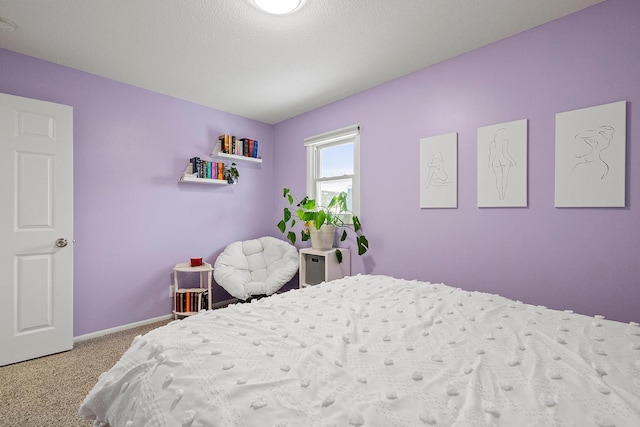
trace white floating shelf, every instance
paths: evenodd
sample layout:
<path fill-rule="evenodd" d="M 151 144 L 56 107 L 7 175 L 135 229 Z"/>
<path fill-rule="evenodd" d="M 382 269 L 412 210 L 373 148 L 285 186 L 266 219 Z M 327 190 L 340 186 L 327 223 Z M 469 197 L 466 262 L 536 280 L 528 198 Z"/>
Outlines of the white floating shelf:
<path fill-rule="evenodd" d="M 194 176 L 187 176 L 183 175 L 180 179 L 180 182 L 185 182 L 203 184 L 229 185 L 227 184 L 229 183 L 225 180 L 211 179 L 192 177 Z"/>
<path fill-rule="evenodd" d="M 225 180 L 214 179 L 202 178 L 197 177 L 196 174 L 190 173 L 191 168 L 189 164 L 180 178 L 179 182 L 185 182 L 203 184 L 226 185 L 229 183 Z"/>

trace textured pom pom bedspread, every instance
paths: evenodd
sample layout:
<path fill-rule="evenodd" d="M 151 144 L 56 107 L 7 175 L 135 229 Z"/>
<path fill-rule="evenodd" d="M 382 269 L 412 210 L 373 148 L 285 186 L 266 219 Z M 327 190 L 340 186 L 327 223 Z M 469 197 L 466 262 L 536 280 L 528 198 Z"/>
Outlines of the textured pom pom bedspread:
<path fill-rule="evenodd" d="M 101 377 L 80 408 L 80 414 L 98 426 L 300 426 L 559 426 L 640 427 L 640 326 L 531 305 L 488 294 L 457 289 L 445 285 L 380 276 L 360 275 L 199 314 L 174 322 L 136 338 L 121 360 Z"/>

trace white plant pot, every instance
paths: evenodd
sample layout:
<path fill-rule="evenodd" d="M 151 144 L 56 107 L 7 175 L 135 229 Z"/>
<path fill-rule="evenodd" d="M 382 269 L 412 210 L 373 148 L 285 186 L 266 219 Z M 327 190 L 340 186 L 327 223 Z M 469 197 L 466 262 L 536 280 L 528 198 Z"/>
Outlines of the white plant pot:
<path fill-rule="evenodd" d="M 312 225 L 310 228 L 310 237 L 313 249 L 318 250 L 328 250 L 332 248 L 337 228 L 335 225 L 328 225 L 326 224 L 321 226 L 320 230 L 316 230 Z"/>

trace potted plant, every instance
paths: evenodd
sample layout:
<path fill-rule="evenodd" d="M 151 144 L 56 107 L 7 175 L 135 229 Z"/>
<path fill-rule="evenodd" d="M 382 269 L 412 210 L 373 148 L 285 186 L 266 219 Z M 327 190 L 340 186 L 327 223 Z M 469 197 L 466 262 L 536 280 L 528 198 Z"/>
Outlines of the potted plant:
<path fill-rule="evenodd" d="M 343 192 L 333 196 L 329 203 L 326 207 L 318 204 L 315 199 L 305 196 L 301 201 L 293 195 L 288 188 L 283 188 L 283 196 L 288 202 L 288 206 L 283 209 L 283 218 L 277 225 L 279 230 L 286 235 L 291 244 L 296 244 L 296 233 L 293 228 L 298 224 L 302 226 L 300 233 L 302 242 L 312 239 L 312 245 L 315 249 L 314 241 L 318 238 L 322 239 L 324 235 L 328 242 L 328 248 L 321 243 L 320 247 L 331 249 L 336 230 L 342 228 L 340 241 L 344 241 L 347 237 L 347 231 L 351 230 L 356 236 L 356 241 L 358 249 L 358 255 L 362 255 L 367 252 L 369 243 L 362 231 L 362 227 L 358 217 L 347 208 L 347 193 Z M 342 254 L 339 249 L 335 251 L 339 263 L 342 261 Z"/>
<path fill-rule="evenodd" d="M 225 178 L 229 184 L 233 184 L 237 183 L 239 176 L 239 172 L 236 167 L 236 163 L 232 162 L 230 167 L 225 171 Z"/>

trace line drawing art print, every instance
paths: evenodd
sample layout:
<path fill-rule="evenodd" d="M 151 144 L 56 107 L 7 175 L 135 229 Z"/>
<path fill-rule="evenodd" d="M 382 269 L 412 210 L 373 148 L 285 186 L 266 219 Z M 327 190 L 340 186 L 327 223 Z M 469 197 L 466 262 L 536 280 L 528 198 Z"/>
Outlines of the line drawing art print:
<path fill-rule="evenodd" d="M 527 119 L 514 121 L 478 128 L 477 137 L 477 207 L 527 207 Z"/>
<path fill-rule="evenodd" d="M 445 168 L 443 154 L 439 151 L 432 153 L 428 162 L 426 166 L 427 170 L 427 176 L 425 182 L 425 188 L 432 186 L 445 186 L 450 185 L 449 176 Z"/>
<path fill-rule="evenodd" d="M 420 208 L 457 208 L 457 132 L 443 135 L 420 139 Z"/>
<path fill-rule="evenodd" d="M 584 142 L 587 145 L 582 145 L 580 152 L 584 149 L 584 153 L 579 153 L 575 155 L 575 160 L 570 172 L 570 176 L 576 176 L 583 173 L 584 169 L 589 169 L 584 173 L 593 174 L 601 180 L 605 179 L 610 171 L 610 167 L 603 157 L 603 152 L 609 147 L 614 136 L 615 130 L 612 126 L 604 125 L 595 129 L 582 131 L 575 136 L 576 140 Z"/>
<path fill-rule="evenodd" d="M 608 104 L 556 114 L 555 207 L 625 207 L 626 152 L 626 100 Z"/>

